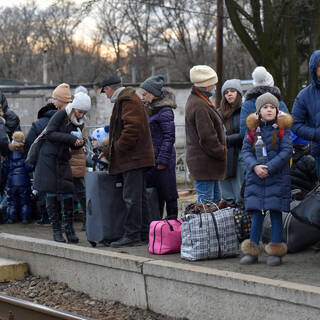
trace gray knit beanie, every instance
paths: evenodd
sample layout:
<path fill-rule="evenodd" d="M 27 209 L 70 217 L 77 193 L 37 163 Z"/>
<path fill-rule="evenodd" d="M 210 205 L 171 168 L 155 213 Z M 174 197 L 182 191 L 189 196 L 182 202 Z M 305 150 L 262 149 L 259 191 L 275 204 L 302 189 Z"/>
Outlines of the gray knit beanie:
<path fill-rule="evenodd" d="M 221 91 L 222 97 L 227 89 L 233 89 L 237 90 L 240 95 L 242 96 L 243 94 L 241 87 L 241 84 L 240 79 L 232 79 L 225 81 L 225 82 L 222 87 Z"/>
<path fill-rule="evenodd" d="M 157 97 L 161 96 L 162 90 L 164 83 L 164 77 L 161 75 L 155 75 L 157 76 L 152 76 L 146 79 L 140 86 L 140 88 L 142 88 Z"/>
<path fill-rule="evenodd" d="M 267 104 L 271 104 L 277 108 L 279 111 L 279 100 L 275 96 L 268 92 L 266 93 L 261 95 L 257 98 L 256 103 L 256 112 L 259 113 L 260 109 L 265 105 Z"/>

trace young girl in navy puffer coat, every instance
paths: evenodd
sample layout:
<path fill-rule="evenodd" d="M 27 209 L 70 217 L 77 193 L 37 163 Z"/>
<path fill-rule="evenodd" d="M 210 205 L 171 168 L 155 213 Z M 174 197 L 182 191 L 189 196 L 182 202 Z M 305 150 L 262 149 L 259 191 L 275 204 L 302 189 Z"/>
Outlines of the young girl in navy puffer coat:
<path fill-rule="evenodd" d="M 279 102 L 277 98 L 269 93 L 265 93 L 256 99 L 256 114 L 249 115 L 246 121 L 249 131 L 243 142 L 242 154 L 246 165 L 245 190 L 245 210 L 252 213 L 252 223 L 250 235 L 250 239 L 245 240 L 241 245 L 241 249 L 244 255 L 240 261 L 241 264 L 250 264 L 258 262 L 258 256 L 260 252 L 259 242 L 261 235 L 264 217 L 266 212 L 269 210 L 272 224 L 272 233 L 271 242 L 264 249 L 269 256 L 267 262 L 268 265 L 276 266 L 281 264 L 281 257 L 287 253 L 287 248 L 286 244 L 282 242 L 282 211 L 290 212 L 291 184 L 289 160 L 292 155 L 292 143 L 289 129 L 292 125 L 293 119 L 289 114 L 279 111 Z M 257 138 L 260 134 L 266 146 L 267 157 L 264 163 L 259 162 L 256 157 L 255 146 Z"/>
<path fill-rule="evenodd" d="M 12 223 L 17 221 L 20 214 L 23 223 L 28 223 L 30 214 L 30 204 L 31 186 L 29 174 L 35 167 L 25 162 L 24 143 L 24 136 L 23 132 L 17 131 L 13 133 L 13 139 L 9 147 L 10 152 L 5 161 L 2 169 L 2 173 L 7 180 L 7 192 L 8 196 L 7 211 L 7 222 Z"/>

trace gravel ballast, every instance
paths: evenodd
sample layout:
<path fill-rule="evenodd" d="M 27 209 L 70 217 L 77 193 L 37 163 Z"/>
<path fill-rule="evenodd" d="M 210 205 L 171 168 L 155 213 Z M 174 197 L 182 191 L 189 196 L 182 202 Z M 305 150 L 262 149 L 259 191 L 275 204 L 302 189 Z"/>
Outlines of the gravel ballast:
<path fill-rule="evenodd" d="M 18 281 L 12 281 L 4 283 L 0 283 L 0 292 L 7 295 L 42 305 L 62 311 L 85 317 L 92 319 L 121 320 L 178 320 L 178 318 L 169 317 L 145 310 L 134 307 L 127 306 L 116 301 L 105 301 L 93 299 L 87 294 L 70 289 L 67 284 L 62 282 L 58 283 L 50 280 L 34 276 L 27 276 L 24 280 Z"/>

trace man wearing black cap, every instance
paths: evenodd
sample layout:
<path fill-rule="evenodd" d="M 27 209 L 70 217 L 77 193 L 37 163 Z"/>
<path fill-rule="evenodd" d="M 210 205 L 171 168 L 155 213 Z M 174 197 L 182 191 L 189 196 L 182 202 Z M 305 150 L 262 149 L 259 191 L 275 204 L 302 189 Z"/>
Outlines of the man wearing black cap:
<path fill-rule="evenodd" d="M 124 227 L 124 235 L 117 241 L 111 243 L 110 247 L 119 247 L 138 244 L 142 240 L 147 239 L 148 229 L 148 215 L 146 199 L 146 189 L 144 176 L 144 172 L 149 168 L 155 165 L 154 155 L 152 141 L 149 127 L 147 114 L 143 104 L 133 88 L 129 87 L 126 88 L 121 86 L 121 80 L 117 75 L 112 75 L 105 78 L 101 84 L 101 92 L 104 92 L 114 105 L 110 121 L 109 142 L 106 154 L 109 161 L 109 175 L 121 175 L 123 180 L 123 199 L 126 205 L 127 211 L 127 215 Z"/>

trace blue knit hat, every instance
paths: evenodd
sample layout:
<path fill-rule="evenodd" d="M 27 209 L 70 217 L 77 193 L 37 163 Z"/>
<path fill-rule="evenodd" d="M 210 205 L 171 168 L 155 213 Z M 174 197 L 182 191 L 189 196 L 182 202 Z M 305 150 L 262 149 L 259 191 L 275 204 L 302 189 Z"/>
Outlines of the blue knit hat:
<path fill-rule="evenodd" d="M 140 88 L 142 88 L 157 97 L 161 96 L 162 90 L 164 83 L 164 76 L 160 75 L 156 75 L 148 78 L 140 85 Z"/>
<path fill-rule="evenodd" d="M 108 134 L 105 130 L 104 127 L 100 127 L 102 128 L 98 128 L 94 130 L 92 134 L 92 138 L 98 141 L 99 148 L 100 147 L 102 146 L 102 142 L 107 136 L 108 138 Z"/>

